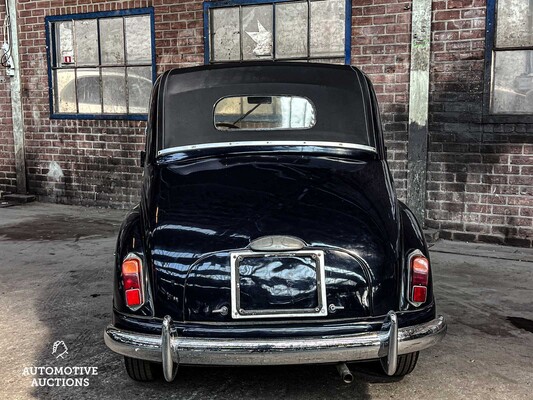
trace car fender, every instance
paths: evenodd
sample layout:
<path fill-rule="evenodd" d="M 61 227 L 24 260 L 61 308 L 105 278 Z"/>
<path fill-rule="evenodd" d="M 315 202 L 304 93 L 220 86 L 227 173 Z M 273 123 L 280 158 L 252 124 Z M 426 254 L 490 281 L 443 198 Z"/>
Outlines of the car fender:
<path fill-rule="evenodd" d="M 144 238 L 142 232 L 142 221 L 140 211 L 140 207 L 138 205 L 128 213 L 121 226 L 119 232 L 116 246 L 114 266 L 114 287 L 113 306 L 116 311 L 132 314 L 147 316 L 153 316 L 153 303 L 150 279 L 150 267 L 149 260 L 146 258 L 144 248 Z M 142 277 L 144 288 L 144 304 L 137 310 L 133 311 L 126 307 L 124 297 L 122 277 L 122 262 L 127 255 L 132 253 L 139 257 L 143 263 L 142 273 Z"/>
<path fill-rule="evenodd" d="M 424 235 L 423 231 L 413 212 L 403 202 L 399 201 L 399 205 L 401 224 L 402 250 L 402 285 L 403 289 L 402 291 L 401 308 L 405 310 L 416 310 L 434 304 L 433 286 L 432 279 L 432 270 L 430 266 L 427 301 L 419 307 L 415 307 L 407 301 L 407 292 L 409 267 L 409 257 L 412 252 L 417 250 L 421 252 L 431 263 L 428 247 Z"/>

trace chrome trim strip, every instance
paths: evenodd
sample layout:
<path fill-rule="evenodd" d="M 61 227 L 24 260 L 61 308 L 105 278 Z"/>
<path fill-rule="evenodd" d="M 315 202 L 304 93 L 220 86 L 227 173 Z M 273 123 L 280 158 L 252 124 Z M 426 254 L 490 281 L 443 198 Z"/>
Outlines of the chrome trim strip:
<path fill-rule="evenodd" d="M 299 337 L 250 339 L 244 338 L 212 338 L 171 336 L 171 345 L 174 361 L 184 365 L 277 365 L 331 363 L 377 359 L 383 356 L 383 349 L 390 333 L 379 331 L 372 332 L 348 335 L 317 337 Z M 130 357 L 158 362 L 162 362 L 161 335 L 136 333 L 122 330 L 109 324 L 104 333 L 105 343 L 112 351 Z M 398 329 L 398 355 L 419 351 L 439 343 L 446 334 L 446 323 L 444 317 L 440 316 L 434 320 L 421 324 Z"/>
<path fill-rule="evenodd" d="M 231 276 L 231 317 L 234 319 L 247 319 L 252 318 L 256 319 L 273 318 L 315 317 L 324 317 L 328 315 L 326 292 L 324 256 L 324 252 L 320 250 L 298 250 L 300 251 L 282 252 L 262 252 L 246 251 L 230 252 Z M 267 310 L 259 312 L 246 312 L 240 309 L 238 274 L 237 270 L 239 262 L 246 257 L 265 257 L 274 256 L 278 257 L 289 256 L 296 256 L 311 256 L 316 261 L 316 273 L 318 296 L 318 304 L 316 309 L 308 310 L 288 310 L 285 312 L 276 312 Z"/>
<path fill-rule="evenodd" d="M 259 146 L 304 146 L 327 147 L 335 147 L 353 149 L 368 151 L 373 153 L 377 153 L 377 150 L 371 146 L 349 143 L 321 141 L 240 141 L 236 142 L 229 142 L 209 143 L 193 145 L 181 146 L 164 149 L 158 151 L 157 156 L 161 156 L 184 151 L 193 150 L 230 147 Z"/>

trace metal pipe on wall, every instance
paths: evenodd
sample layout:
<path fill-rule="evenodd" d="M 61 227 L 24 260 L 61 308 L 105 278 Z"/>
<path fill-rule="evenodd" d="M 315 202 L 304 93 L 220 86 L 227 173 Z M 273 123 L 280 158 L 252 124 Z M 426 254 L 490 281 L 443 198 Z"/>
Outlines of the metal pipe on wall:
<path fill-rule="evenodd" d="M 14 144 L 17 191 L 20 194 L 26 194 L 27 190 L 24 139 L 24 123 L 22 103 L 22 90 L 20 64 L 18 32 L 18 18 L 17 13 L 16 0 L 6 0 L 6 11 L 9 15 L 10 23 L 9 29 L 10 35 L 11 55 L 14 65 L 14 75 L 10 77 L 11 104 L 12 106 L 12 121 Z"/>

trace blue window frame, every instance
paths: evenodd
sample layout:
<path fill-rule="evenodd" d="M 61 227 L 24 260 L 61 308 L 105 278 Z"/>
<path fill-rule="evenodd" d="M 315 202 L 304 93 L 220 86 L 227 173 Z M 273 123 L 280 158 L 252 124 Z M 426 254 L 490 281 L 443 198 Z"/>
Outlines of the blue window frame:
<path fill-rule="evenodd" d="M 156 68 L 154 10 L 150 7 L 117 11 L 51 16 L 45 18 L 50 106 L 50 116 L 54 119 L 110 119 L 147 120 L 150 90 L 156 78 Z"/>
<path fill-rule="evenodd" d="M 533 0 L 487 0 L 485 59 L 485 73 L 483 114 L 485 122 L 500 122 L 504 123 L 525 122 L 533 122 Z"/>
<path fill-rule="evenodd" d="M 223 1 L 204 1 L 204 64 L 221 62 L 262 60 L 285 61 L 299 60 L 304 61 L 326 61 L 350 64 L 351 54 L 351 0 L 225 0 Z M 287 43 L 299 41 L 303 44 L 298 49 L 287 49 Z M 331 38 L 335 43 L 330 47 L 331 53 L 323 50 Z M 252 31 L 245 28 L 247 23 L 252 25 Z M 252 49 L 245 42 L 252 43 L 256 47 Z M 321 20 L 321 14 L 329 14 Z M 331 23 L 326 19 L 332 17 Z M 225 47 L 218 51 L 217 47 Z M 283 21 L 284 15 L 287 20 Z"/>

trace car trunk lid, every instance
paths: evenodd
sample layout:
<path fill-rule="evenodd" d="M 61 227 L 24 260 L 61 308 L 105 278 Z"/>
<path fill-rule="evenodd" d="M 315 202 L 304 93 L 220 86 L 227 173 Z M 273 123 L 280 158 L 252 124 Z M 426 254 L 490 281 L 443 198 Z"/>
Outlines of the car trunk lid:
<path fill-rule="evenodd" d="M 160 186 L 156 188 L 157 216 L 151 223 L 150 254 L 153 263 L 156 312 L 159 317 L 168 314 L 177 319 L 200 321 L 234 321 L 232 295 L 231 256 L 249 250 L 250 243 L 262 237 L 276 235 L 299 238 L 305 245 L 303 250 L 323 252 L 326 296 L 325 304 L 317 304 L 320 286 L 309 259 L 298 259 L 298 255 L 273 258 L 248 262 L 246 281 L 252 284 L 242 296 L 257 299 L 244 304 L 252 311 L 278 310 L 282 315 L 286 310 L 327 308 L 325 315 L 318 314 L 283 316 L 277 318 L 337 319 L 382 315 L 398 306 L 397 265 L 398 225 L 395 199 L 384 162 L 379 160 L 365 160 L 327 155 L 306 156 L 299 153 L 279 154 L 234 154 L 160 166 L 158 170 Z M 224 306 L 229 312 L 224 315 Z"/>

